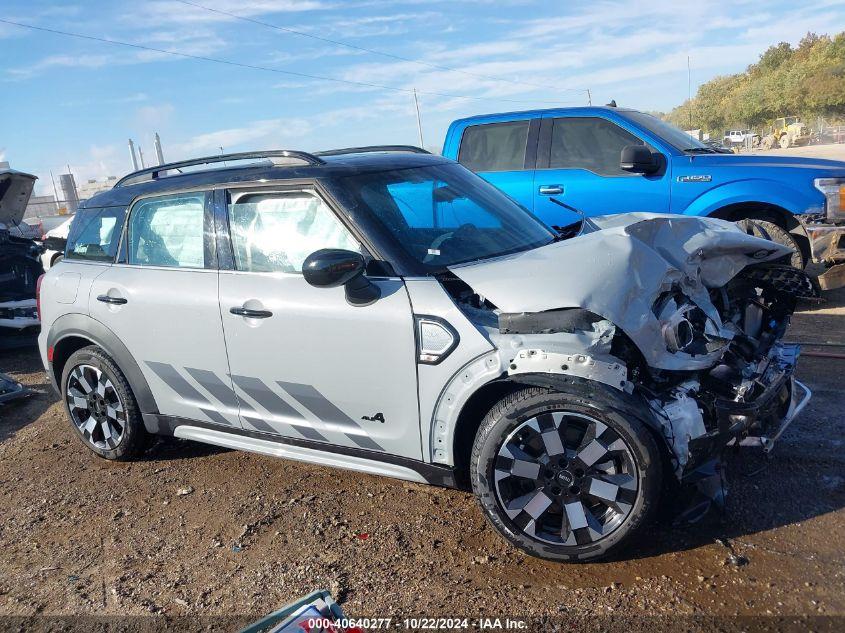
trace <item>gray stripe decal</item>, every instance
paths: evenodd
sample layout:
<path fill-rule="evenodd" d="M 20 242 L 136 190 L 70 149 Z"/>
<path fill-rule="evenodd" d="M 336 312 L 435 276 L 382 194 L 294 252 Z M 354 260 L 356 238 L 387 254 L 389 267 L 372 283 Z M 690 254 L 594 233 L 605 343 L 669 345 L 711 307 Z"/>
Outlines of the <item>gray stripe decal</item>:
<path fill-rule="evenodd" d="M 202 406 L 212 404 L 189 383 L 177 371 L 173 366 L 163 363 L 148 361 L 144 361 L 157 376 L 186 401 L 197 406 L 201 412 L 214 422 L 231 426 L 231 425 L 219 412 Z"/>
<path fill-rule="evenodd" d="M 213 409 L 208 409 L 203 407 L 199 407 L 199 410 L 203 413 L 210 419 L 215 422 L 219 424 L 229 426 L 233 425 L 227 420 L 217 411 Z"/>
<path fill-rule="evenodd" d="M 244 421 L 251 425 L 254 429 L 262 432 L 276 434 L 278 436 L 279 432 L 264 420 L 257 418 L 243 416 Z"/>
<path fill-rule="evenodd" d="M 227 407 L 236 411 L 238 410 L 238 402 L 230 385 L 226 385 L 214 372 L 200 369 L 185 367 L 186 371 L 190 375 L 205 389 L 214 397 L 221 402 Z"/>
<path fill-rule="evenodd" d="M 348 438 L 362 448 L 383 451 L 384 449 L 367 435 L 363 428 L 327 399 L 311 385 L 277 381 L 277 384 L 320 419 L 329 422 L 337 423 L 352 427 L 357 432 L 345 433 Z"/>
<path fill-rule="evenodd" d="M 273 414 L 283 418 L 297 418 L 305 424 L 291 424 L 302 436 L 308 439 L 327 442 L 327 438 L 311 426 L 302 414 L 285 401 L 277 394 L 270 390 L 268 386 L 258 378 L 245 376 L 233 375 L 232 379 L 239 388 L 263 407 Z"/>

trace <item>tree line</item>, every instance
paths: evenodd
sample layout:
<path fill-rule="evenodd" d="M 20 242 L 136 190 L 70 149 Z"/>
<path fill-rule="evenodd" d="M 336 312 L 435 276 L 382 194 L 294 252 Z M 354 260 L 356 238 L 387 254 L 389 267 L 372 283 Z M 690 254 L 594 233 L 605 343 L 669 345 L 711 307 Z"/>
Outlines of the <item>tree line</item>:
<path fill-rule="evenodd" d="M 695 96 L 666 114 L 664 118 L 683 129 L 698 129 L 718 135 L 729 129 L 764 128 L 778 117 L 798 115 L 808 124 L 813 124 L 820 117 L 831 123 L 845 121 L 845 31 L 833 36 L 808 33 L 795 48 L 785 41 L 773 46 L 762 54 L 758 62 L 749 66 L 745 72 L 727 76 L 718 76 L 700 86 Z"/>

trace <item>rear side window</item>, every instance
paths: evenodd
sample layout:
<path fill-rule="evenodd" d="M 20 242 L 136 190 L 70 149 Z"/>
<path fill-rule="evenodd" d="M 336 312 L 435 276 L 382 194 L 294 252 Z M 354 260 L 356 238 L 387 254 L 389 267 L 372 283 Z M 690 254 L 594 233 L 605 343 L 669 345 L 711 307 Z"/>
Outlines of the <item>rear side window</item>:
<path fill-rule="evenodd" d="M 320 197 L 308 192 L 290 192 L 250 193 L 237 197 L 234 204 L 229 204 L 229 222 L 236 269 L 241 271 L 258 272 L 277 272 L 296 273 L 301 272 L 303 262 L 313 252 L 327 247 L 361 252 L 361 246 Z"/>
<path fill-rule="evenodd" d="M 600 175 L 629 175 L 620 166 L 621 149 L 629 145 L 643 145 L 643 141 L 614 123 L 602 118 L 592 117 L 568 117 L 553 119 L 550 160 L 549 167 L 553 169 L 584 169 Z"/>
<path fill-rule="evenodd" d="M 523 170 L 525 159 L 529 128 L 529 120 L 479 125 L 467 127 L 462 136 L 458 159 L 461 164 L 474 172 L 508 171 Z"/>
<path fill-rule="evenodd" d="M 126 211 L 126 207 L 104 207 L 98 208 L 81 209 L 77 211 L 69 229 L 65 255 L 66 259 L 71 260 L 103 261 L 110 262 L 114 260 Z"/>
<path fill-rule="evenodd" d="M 183 268 L 204 268 L 206 264 L 204 220 L 205 193 L 190 193 L 144 199 L 135 204 L 131 211 L 127 232 L 127 260 L 128 264 Z"/>

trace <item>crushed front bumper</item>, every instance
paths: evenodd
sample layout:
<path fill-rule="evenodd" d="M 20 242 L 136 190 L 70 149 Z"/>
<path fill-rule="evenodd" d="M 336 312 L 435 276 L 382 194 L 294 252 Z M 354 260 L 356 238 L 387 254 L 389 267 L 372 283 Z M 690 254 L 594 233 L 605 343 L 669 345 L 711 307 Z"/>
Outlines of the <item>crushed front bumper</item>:
<path fill-rule="evenodd" d="M 820 287 L 824 290 L 830 290 L 845 286 L 845 225 L 838 225 L 826 223 L 816 218 L 800 218 L 804 229 L 809 239 L 812 261 L 830 266 L 818 278 Z"/>
<path fill-rule="evenodd" d="M 782 434 L 809 402 L 812 392 L 807 386 L 794 378 L 794 370 L 800 351 L 800 346 L 780 344 L 765 375 L 759 379 L 764 386 L 761 392 L 751 401 L 740 401 L 717 398 L 713 403 L 716 420 L 716 428 L 689 441 L 689 459 L 684 468 L 684 477 L 690 475 L 699 467 L 715 457 L 730 443 L 738 442 L 742 445 L 762 446 L 765 452 L 770 452 Z"/>

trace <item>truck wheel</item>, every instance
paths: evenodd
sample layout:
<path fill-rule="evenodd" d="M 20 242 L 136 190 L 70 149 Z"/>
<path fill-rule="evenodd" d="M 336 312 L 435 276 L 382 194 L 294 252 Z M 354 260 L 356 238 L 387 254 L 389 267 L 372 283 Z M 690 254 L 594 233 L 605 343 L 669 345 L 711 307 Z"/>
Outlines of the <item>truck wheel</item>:
<path fill-rule="evenodd" d="M 101 457 L 111 460 L 128 460 L 140 453 L 146 446 L 149 437 L 144 427 L 136 401 L 127 380 L 114 361 L 99 347 L 92 345 L 74 352 L 65 363 L 61 379 L 61 388 L 67 413 L 77 434 L 87 447 Z"/>
<path fill-rule="evenodd" d="M 743 231 L 750 235 L 763 238 L 788 247 L 793 248 L 793 254 L 786 256 L 781 260 L 781 262 L 803 270 L 805 263 L 802 252 L 798 244 L 792 235 L 780 226 L 768 221 L 750 218 L 738 221 L 737 223 Z"/>
<path fill-rule="evenodd" d="M 779 145 L 781 149 L 787 149 L 789 148 L 791 143 L 790 140 L 789 135 L 785 134 L 780 137 L 779 141 Z"/>
<path fill-rule="evenodd" d="M 597 408 L 585 394 L 576 393 L 577 387 L 571 392 L 554 392 L 538 388 L 520 390 L 501 400 L 483 419 L 474 442 L 470 465 L 473 490 L 488 520 L 507 541 L 531 555 L 557 561 L 586 561 L 601 558 L 628 542 L 650 519 L 660 497 L 662 470 L 658 450 L 649 432 L 634 415 L 627 416 L 614 410 Z M 631 406 L 620 400 L 620 412 Z"/>

